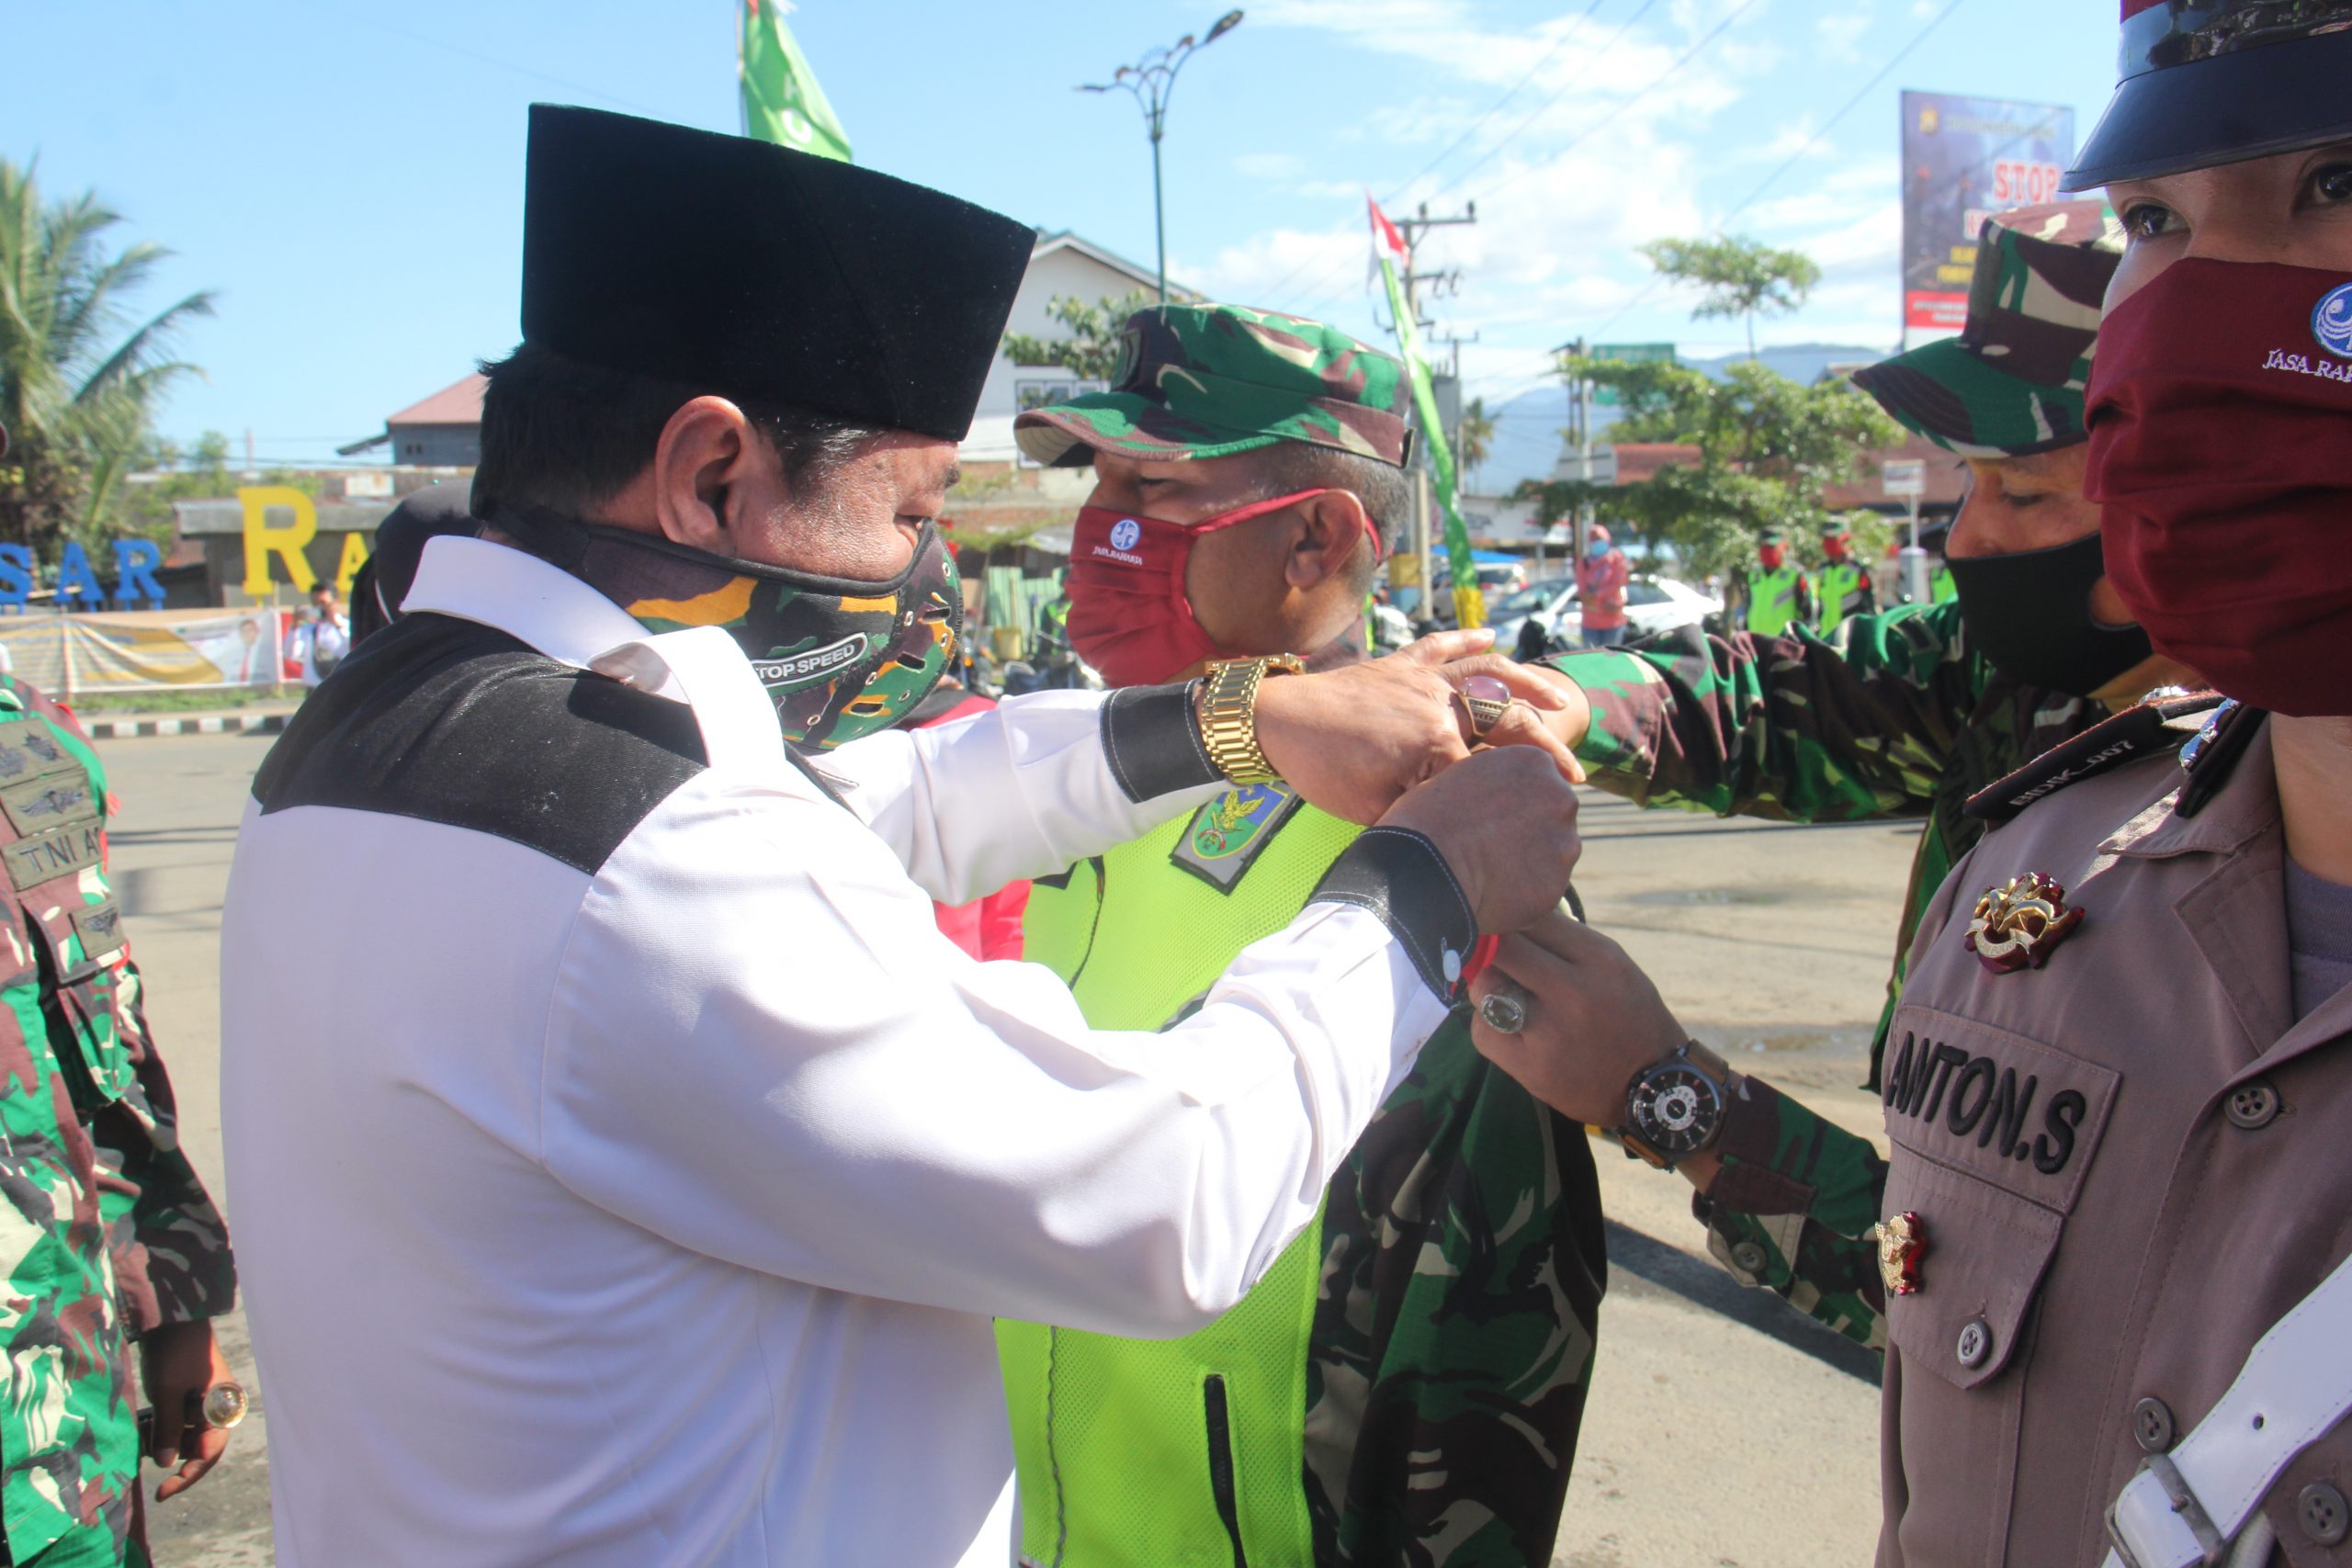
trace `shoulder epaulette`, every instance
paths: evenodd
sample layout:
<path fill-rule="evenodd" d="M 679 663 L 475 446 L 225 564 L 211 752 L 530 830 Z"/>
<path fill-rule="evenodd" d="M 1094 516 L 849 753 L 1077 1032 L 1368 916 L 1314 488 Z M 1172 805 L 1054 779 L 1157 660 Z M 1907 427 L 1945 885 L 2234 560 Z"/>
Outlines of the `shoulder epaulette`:
<path fill-rule="evenodd" d="M 2224 701 L 2218 694 L 2199 693 L 2142 703 L 2122 712 L 2045 752 L 1970 798 L 1962 808 L 1965 816 L 1996 825 L 2007 822 L 2037 801 L 2077 783 L 2149 756 L 2177 752 L 2190 741 L 2203 726 L 2205 716 Z"/>

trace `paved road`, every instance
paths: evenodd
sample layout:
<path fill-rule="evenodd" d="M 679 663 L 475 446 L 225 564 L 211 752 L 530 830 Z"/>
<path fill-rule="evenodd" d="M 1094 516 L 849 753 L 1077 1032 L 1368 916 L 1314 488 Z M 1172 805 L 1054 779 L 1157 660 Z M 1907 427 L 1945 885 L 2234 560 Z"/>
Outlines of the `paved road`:
<path fill-rule="evenodd" d="M 1684 1186 L 1597 1145 L 1611 1215 L 1612 1273 L 1596 1381 L 1556 1562 L 1563 1568 L 1816 1568 L 1867 1562 L 1875 1534 L 1875 1397 L 1871 1359 L 1761 1295 L 1734 1287 L 1704 1256 Z M 1629 944 L 1695 1034 L 1859 1128 L 1874 1127 L 1874 1101 L 1855 1089 L 1882 987 L 1914 832 L 1883 826 L 1801 829 L 1639 812 L 1597 794 L 1587 798 L 1588 852 L 1578 880 L 1593 921 Z M 221 1192 L 218 1101 L 217 924 L 238 813 L 266 739 L 198 737 L 101 743 L 124 813 L 112 850 L 136 953 L 150 982 L 151 1016 L 175 1077 L 188 1146 L 234 1217 L 234 1192 Z M 266 1389 L 258 1389 L 258 1407 L 220 1469 L 194 1493 L 158 1510 L 153 1524 L 158 1568 L 242 1568 L 268 1563 Z M 224 1325 L 231 1359 L 251 1379 L 242 1315 Z M 353 1005 L 364 1005 L 365 979 L 355 976 Z M 349 892 L 322 885 L 322 904 Z"/>

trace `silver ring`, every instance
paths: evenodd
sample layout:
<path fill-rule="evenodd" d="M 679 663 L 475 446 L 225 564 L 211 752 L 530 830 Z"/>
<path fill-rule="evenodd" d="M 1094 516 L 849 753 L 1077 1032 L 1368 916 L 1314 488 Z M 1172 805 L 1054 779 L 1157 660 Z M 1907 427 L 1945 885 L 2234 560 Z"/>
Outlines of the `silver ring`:
<path fill-rule="evenodd" d="M 1473 737 L 1482 739 L 1508 714 L 1515 700 L 1498 701 L 1465 695 L 1463 700 L 1471 716 Z"/>
<path fill-rule="evenodd" d="M 1496 987 L 1481 1000 L 1478 1010 L 1481 1020 L 1495 1032 L 1507 1035 L 1516 1035 L 1523 1029 L 1533 998 L 1524 988 L 1509 980 L 1498 980 Z"/>

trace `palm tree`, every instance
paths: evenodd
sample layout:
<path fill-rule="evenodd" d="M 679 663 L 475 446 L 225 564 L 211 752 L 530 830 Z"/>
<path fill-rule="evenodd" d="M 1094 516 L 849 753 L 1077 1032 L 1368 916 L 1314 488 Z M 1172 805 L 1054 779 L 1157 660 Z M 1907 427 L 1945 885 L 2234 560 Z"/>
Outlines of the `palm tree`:
<path fill-rule="evenodd" d="M 1476 474 L 1489 455 L 1496 432 L 1496 422 L 1485 408 L 1482 397 L 1471 400 L 1464 408 L 1455 431 L 1455 456 L 1461 470 L 1475 482 Z"/>
<path fill-rule="evenodd" d="M 64 531 L 95 526 L 113 512 L 122 477 L 151 439 L 153 413 L 166 388 L 198 367 L 170 355 L 171 339 L 193 318 L 212 313 L 213 294 L 199 290 L 138 323 L 129 299 L 171 253 L 143 241 L 109 254 L 103 236 L 123 220 L 88 192 L 44 206 L 33 171 L 0 158 L 0 419 L 12 443 L 0 472 L 0 538 L 35 546 L 50 546 Z"/>

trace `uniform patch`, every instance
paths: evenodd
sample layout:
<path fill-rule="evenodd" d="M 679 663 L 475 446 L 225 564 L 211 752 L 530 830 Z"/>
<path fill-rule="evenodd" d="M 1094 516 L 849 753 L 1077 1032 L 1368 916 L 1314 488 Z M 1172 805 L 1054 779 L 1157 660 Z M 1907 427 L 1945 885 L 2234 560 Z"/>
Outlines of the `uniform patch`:
<path fill-rule="evenodd" d="M 74 780 L 60 776 L 0 787 L 0 809 L 19 836 L 28 838 L 80 821 L 95 819 L 101 815 L 96 795 L 85 774 Z"/>
<path fill-rule="evenodd" d="M 2101 1137 L 2121 1077 L 2113 1070 L 2075 1058 L 2008 1032 L 1926 1009 L 1906 1006 L 1897 1012 L 1889 1038 L 1882 1089 L 1889 1135 L 1895 1144 L 2064 1214 L 2071 1210 Z"/>
<path fill-rule="evenodd" d="M 1299 807 L 1301 798 L 1285 785 L 1277 783 L 1242 786 L 1228 792 L 1201 808 L 1180 837 L 1170 855 L 1171 862 L 1224 892 L 1229 892 Z"/>
<path fill-rule="evenodd" d="M 4 869 L 11 886 L 21 893 L 54 879 L 100 863 L 103 830 L 93 820 L 0 846 L 0 869 Z"/>
<path fill-rule="evenodd" d="M 122 949 L 127 940 L 123 932 L 121 909 L 111 897 L 97 904 L 84 906 L 72 909 L 69 919 L 81 945 L 85 961 L 101 960 Z"/>
<path fill-rule="evenodd" d="M 0 786 L 67 773 L 87 777 L 81 762 L 40 720 L 28 718 L 0 725 Z"/>

